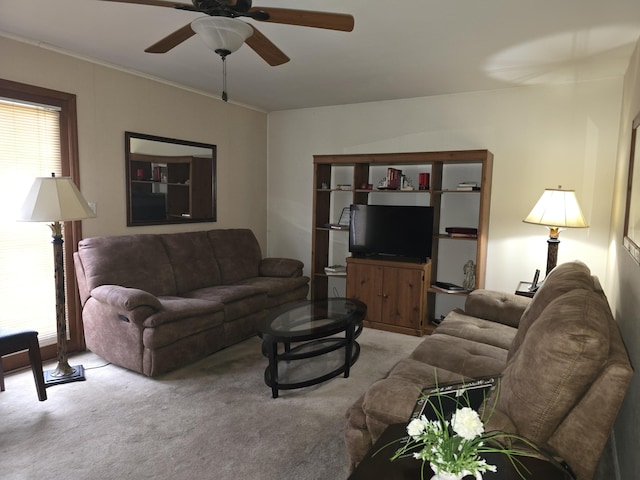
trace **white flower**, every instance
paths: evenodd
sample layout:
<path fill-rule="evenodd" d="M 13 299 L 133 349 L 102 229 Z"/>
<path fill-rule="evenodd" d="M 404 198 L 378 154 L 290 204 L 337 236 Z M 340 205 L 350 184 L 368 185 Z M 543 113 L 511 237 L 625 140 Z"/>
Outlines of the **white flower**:
<path fill-rule="evenodd" d="M 457 410 L 452 417 L 451 421 L 451 425 L 454 431 L 463 438 L 467 440 L 471 440 L 480 435 L 484 432 L 484 427 L 476 411 L 468 407 L 464 407 Z"/>
<path fill-rule="evenodd" d="M 415 437 L 418 436 L 424 432 L 425 428 L 425 426 L 423 422 L 419 419 L 413 419 L 407 426 L 407 432 L 411 437 Z"/>

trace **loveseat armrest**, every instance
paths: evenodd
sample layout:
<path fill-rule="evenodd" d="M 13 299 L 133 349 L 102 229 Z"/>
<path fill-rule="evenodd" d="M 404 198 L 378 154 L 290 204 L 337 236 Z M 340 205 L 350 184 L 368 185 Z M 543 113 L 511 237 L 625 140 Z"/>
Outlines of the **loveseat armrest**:
<path fill-rule="evenodd" d="M 465 302 L 465 314 L 468 315 L 500 323 L 514 327 L 518 327 L 521 316 L 531 301 L 530 298 L 509 293 L 495 291 L 484 289 L 478 289 L 469 294 Z"/>
<path fill-rule="evenodd" d="M 163 308 L 158 298 L 150 293 L 140 289 L 124 287 L 117 285 L 102 285 L 95 288 L 91 291 L 91 296 L 96 300 L 112 307 L 131 320 L 138 320 L 134 323 L 141 323 L 147 316 Z M 140 315 L 131 315 L 130 313 L 137 309 L 141 309 L 142 306 L 145 313 Z"/>
<path fill-rule="evenodd" d="M 262 259 L 259 266 L 259 272 L 260 276 L 275 277 L 297 277 L 302 276 L 302 271 L 304 264 L 300 261 L 295 259 L 271 257 Z"/>

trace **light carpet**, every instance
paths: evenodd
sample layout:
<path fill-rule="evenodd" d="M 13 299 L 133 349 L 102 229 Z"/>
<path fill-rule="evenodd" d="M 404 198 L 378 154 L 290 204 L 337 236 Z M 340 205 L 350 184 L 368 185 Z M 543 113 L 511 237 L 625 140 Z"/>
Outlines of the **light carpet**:
<path fill-rule="evenodd" d="M 347 479 L 348 459 L 343 437 L 346 410 L 372 383 L 383 376 L 396 362 L 410 353 L 422 339 L 365 328 L 358 340 L 362 347 L 360 357 L 347 380 L 341 376 L 314 387 L 282 391 L 279 398 L 271 399 L 271 389 L 264 384 L 263 376 L 267 361 L 261 354 L 261 342 L 257 337 L 228 348 L 192 365 L 153 380 L 105 362 L 90 351 L 71 357 L 70 364 L 84 364 L 87 380 L 47 388 L 48 401 L 38 402 L 30 369 L 6 376 L 6 391 L 0 394 L 0 478 L 9 480 L 54 479 L 82 480 L 86 479 L 257 480 L 302 480 Z"/>

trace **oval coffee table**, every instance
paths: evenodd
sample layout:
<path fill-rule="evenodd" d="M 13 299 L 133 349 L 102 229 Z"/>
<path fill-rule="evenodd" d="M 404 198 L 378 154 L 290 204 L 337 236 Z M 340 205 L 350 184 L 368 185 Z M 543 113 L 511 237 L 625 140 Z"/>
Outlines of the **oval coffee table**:
<path fill-rule="evenodd" d="M 349 375 L 350 367 L 355 363 L 359 355 L 360 347 L 356 340 L 362 330 L 362 321 L 366 312 L 366 305 L 356 299 L 338 298 L 331 298 L 322 300 L 296 302 L 272 313 L 258 326 L 258 334 L 263 339 L 262 352 L 269 359 L 269 364 L 265 371 L 265 383 L 272 388 L 272 396 L 277 399 L 279 390 L 303 388 L 323 382 L 344 373 L 346 379 Z"/>

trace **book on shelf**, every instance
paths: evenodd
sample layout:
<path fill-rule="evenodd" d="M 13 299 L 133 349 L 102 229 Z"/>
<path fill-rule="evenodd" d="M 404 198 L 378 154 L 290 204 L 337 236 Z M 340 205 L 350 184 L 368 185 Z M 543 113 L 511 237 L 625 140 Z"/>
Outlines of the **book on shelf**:
<path fill-rule="evenodd" d="M 448 236 L 452 237 L 465 238 L 473 238 L 477 237 L 478 233 L 478 229 L 471 227 L 446 227 L 445 230 Z"/>
<path fill-rule="evenodd" d="M 430 185 L 430 173 L 426 172 L 421 172 L 423 173 L 419 173 L 419 182 L 418 180 L 420 190 L 428 190 Z"/>
<path fill-rule="evenodd" d="M 388 189 L 393 190 L 401 188 L 401 183 L 402 170 L 390 167 L 387 170 L 387 180 L 386 184 Z"/>
<path fill-rule="evenodd" d="M 480 188 L 477 183 L 478 182 L 471 182 L 469 181 L 465 182 L 459 182 L 456 189 L 460 191 L 473 191 L 480 190 Z"/>
<path fill-rule="evenodd" d="M 337 224 L 326 224 L 325 223 L 324 228 L 326 228 L 334 230 L 349 230 L 349 228 L 348 226 L 344 226 Z"/>
<path fill-rule="evenodd" d="M 446 293 L 465 293 L 471 291 L 463 287 L 449 282 L 444 282 L 436 281 L 431 287 L 436 290 L 439 290 Z"/>
<path fill-rule="evenodd" d="M 346 274 L 346 267 L 342 265 L 331 265 L 333 266 L 328 266 L 324 268 L 325 274 L 328 275 L 342 275 Z"/>

